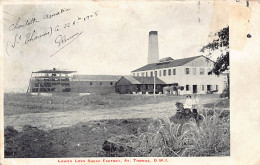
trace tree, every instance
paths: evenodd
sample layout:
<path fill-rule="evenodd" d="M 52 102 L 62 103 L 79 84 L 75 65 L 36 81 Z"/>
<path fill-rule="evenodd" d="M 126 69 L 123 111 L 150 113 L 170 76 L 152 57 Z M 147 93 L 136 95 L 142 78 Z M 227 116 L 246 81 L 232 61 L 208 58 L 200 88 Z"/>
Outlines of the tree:
<path fill-rule="evenodd" d="M 209 75 L 214 73 L 215 74 L 219 76 L 221 74 L 226 71 L 227 71 L 227 75 L 228 85 L 227 90 L 229 91 L 229 26 L 227 26 L 219 31 L 219 32 L 213 34 L 211 37 L 216 37 L 213 41 L 206 45 L 202 47 L 201 52 L 205 52 L 206 50 L 208 51 L 208 55 L 206 56 L 210 56 L 212 53 L 213 52 L 220 51 L 220 55 L 215 62 L 212 70 L 208 72 Z M 229 96 L 229 92 L 228 93 L 228 98 Z"/>

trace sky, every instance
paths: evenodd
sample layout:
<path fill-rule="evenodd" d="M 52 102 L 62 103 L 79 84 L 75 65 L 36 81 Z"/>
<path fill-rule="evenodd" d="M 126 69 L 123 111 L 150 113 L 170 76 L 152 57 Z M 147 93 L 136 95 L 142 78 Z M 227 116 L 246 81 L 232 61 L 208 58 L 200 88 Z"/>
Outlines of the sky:
<path fill-rule="evenodd" d="M 143 1 L 139 2 L 95 2 L 93 1 L 82 4 L 64 4 L 20 5 L 9 5 L 3 7 L 4 27 L 4 46 L 5 50 L 3 50 L 4 60 L 4 88 L 5 92 L 25 92 L 28 86 L 31 72 L 46 69 L 58 68 L 77 71 L 77 74 L 110 75 L 129 75 L 131 71 L 147 64 L 148 54 L 148 35 L 149 31 L 158 31 L 159 53 L 160 58 L 169 57 L 176 59 L 200 55 L 199 49 L 210 41 L 209 34 L 215 32 L 228 25 L 228 10 L 215 2 L 181 1 L 175 2 L 171 1 L 165 2 L 148 2 Z M 23 26 L 27 19 L 30 25 Z M 39 38 L 33 40 L 27 41 L 31 38 L 35 38 L 36 35 Z M 38 21 L 32 23 L 31 19 L 35 19 Z M 52 18 L 45 19 L 47 15 Z"/>

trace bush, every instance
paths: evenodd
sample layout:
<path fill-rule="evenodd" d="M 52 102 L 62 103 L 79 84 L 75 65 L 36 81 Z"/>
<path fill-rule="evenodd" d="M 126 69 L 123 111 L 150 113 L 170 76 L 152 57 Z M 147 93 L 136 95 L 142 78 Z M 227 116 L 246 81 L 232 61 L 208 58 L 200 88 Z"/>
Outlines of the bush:
<path fill-rule="evenodd" d="M 221 98 L 225 98 L 226 97 L 230 98 L 230 90 L 228 85 L 222 92 L 220 95 Z"/>
<path fill-rule="evenodd" d="M 161 157 L 172 156 L 206 156 L 221 155 L 225 155 L 229 154 L 230 148 L 230 135 L 229 118 L 225 117 L 220 118 L 221 113 L 214 112 L 213 116 L 208 116 L 205 111 L 206 116 L 202 115 L 203 120 L 198 124 L 194 118 L 191 118 L 186 122 L 182 124 L 171 122 L 169 118 L 160 119 L 156 122 L 151 123 L 149 127 L 148 131 L 140 135 L 140 143 L 136 150 L 142 156 L 157 156 Z"/>

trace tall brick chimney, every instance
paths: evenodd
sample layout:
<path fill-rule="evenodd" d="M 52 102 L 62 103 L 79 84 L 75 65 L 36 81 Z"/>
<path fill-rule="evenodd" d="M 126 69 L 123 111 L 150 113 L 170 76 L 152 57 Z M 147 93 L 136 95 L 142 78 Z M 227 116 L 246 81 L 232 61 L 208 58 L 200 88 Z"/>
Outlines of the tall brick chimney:
<path fill-rule="evenodd" d="M 159 58 L 159 54 L 158 41 L 158 35 L 157 31 L 150 31 L 149 33 L 149 37 L 148 52 L 148 64 L 153 63 L 154 63 L 158 62 Z"/>

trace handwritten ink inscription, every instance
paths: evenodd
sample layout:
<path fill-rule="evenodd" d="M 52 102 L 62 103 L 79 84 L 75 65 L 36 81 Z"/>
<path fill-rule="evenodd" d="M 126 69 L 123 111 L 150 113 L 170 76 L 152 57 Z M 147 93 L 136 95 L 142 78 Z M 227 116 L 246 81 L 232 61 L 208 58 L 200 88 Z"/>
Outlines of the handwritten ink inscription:
<path fill-rule="evenodd" d="M 26 20 L 25 23 L 21 23 L 21 18 L 19 17 L 16 22 L 17 23 L 12 24 L 9 28 L 10 31 L 17 29 L 19 29 L 27 26 L 32 25 L 40 21 L 36 20 L 36 18 L 31 18 L 30 20 Z"/>
<path fill-rule="evenodd" d="M 43 19 L 50 19 L 63 13 L 71 10 L 71 9 L 64 8 L 62 9 L 61 10 L 51 14 L 47 14 L 43 16 Z"/>
<path fill-rule="evenodd" d="M 47 42 L 51 42 L 50 44 L 56 46 L 56 50 L 53 51 L 55 52 L 49 56 L 51 57 L 53 56 L 62 49 L 67 46 L 81 35 L 85 30 L 79 30 L 78 32 L 70 31 L 71 28 L 77 26 L 81 23 L 83 23 L 89 20 L 93 19 L 98 16 L 99 12 L 100 11 L 96 11 L 84 16 L 77 16 L 77 18 L 71 19 L 71 21 L 56 23 L 48 27 L 42 28 L 42 22 L 56 18 L 62 16 L 62 14 L 67 13 L 72 10 L 68 8 L 64 8 L 52 13 L 44 14 L 41 18 L 37 18 L 33 17 L 24 21 L 23 18 L 19 17 L 9 27 L 9 31 L 13 33 L 13 37 L 9 38 L 11 39 L 6 42 L 6 53 L 10 56 L 9 50 L 10 51 L 14 52 L 19 44 L 20 48 L 24 46 L 42 39 L 47 39 Z M 65 34 L 59 34 L 63 32 Z M 6 13 L 10 14 L 7 11 Z M 78 28 L 80 29 L 80 25 Z"/>
<path fill-rule="evenodd" d="M 72 35 L 68 37 L 65 35 L 60 35 L 55 39 L 55 43 L 59 44 L 57 45 L 60 46 L 68 41 L 73 40 L 75 38 L 76 38 L 83 33 L 83 31 L 81 32 L 79 34 L 79 32 Z"/>

